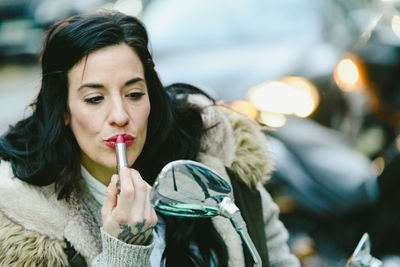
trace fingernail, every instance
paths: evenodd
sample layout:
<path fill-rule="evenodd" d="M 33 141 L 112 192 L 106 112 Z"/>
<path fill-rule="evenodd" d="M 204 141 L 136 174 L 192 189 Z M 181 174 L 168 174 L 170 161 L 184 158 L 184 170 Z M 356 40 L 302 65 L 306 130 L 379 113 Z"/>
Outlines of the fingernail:
<path fill-rule="evenodd" d="M 115 183 L 115 179 L 119 179 L 120 178 L 116 175 L 112 175 L 109 185 L 110 186 Z"/>

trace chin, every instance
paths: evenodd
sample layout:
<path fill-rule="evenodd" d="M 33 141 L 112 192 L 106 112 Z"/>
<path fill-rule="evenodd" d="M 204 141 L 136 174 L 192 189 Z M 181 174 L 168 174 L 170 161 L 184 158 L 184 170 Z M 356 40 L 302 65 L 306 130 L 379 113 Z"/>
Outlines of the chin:
<path fill-rule="evenodd" d="M 111 170 L 116 170 L 117 166 L 116 168 L 117 165 L 116 160 L 111 160 L 107 162 L 103 162 L 99 164 L 101 164 L 103 168 Z"/>

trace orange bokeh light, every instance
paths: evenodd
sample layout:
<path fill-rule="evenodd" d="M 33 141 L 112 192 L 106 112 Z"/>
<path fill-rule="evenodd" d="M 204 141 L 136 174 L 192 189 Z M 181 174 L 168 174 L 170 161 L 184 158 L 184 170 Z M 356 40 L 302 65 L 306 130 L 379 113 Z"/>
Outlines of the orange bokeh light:
<path fill-rule="evenodd" d="M 254 119 L 256 119 L 258 112 L 255 106 L 249 101 L 241 100 L 236 100 L 238 101 L 234 101 L 231 106 L 233 110 L 234 110 L 245 115 L 249 118 Z"/>

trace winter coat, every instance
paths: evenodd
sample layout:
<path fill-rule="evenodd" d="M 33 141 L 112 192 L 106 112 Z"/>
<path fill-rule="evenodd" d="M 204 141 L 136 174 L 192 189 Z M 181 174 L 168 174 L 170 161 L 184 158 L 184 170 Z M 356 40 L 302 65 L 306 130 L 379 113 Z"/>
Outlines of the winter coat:
<path fill-rule="evenodd" d="M 74 190 L 69 201 L 57 200 L 57 196 L 53 185 L 40 187 L 29 184 L 15 177 L 8 161 L 0 161 L 0 266 L 68 266 L 68 259 L 65 250 L 67 246 L 72 246 L 90 265 L 105 245 L 94 219 L 78 192 Z M 279 210 L 263 186 L 273 169 L 273 162 L 267 147 L 267 141 L 255 123 L 242 116 L 222 107 L 213 105 L 208 99 L 199 95 L 192 95 L 188 98 L 190 103 L 202 107 L 202 118 L 205 127 L 213 126 L 203 135 L 198 160 L 216 171 L 230 184 L 231 178 L 228 173 L 234 173 L 239 185 L 258 191 L 261 198 L 263 224 L 270 266 L 299 266 L 297 259 L 290 253 L 287 245 L 288 233 L 278 218 Z M 245 266 L 245 261 L 241 239 L 232 226 L 228 219 L 221 217 L 212 218 L 215 227 L 227 245 L 229 257 L 229 266 Z M 136 245 L 139 257 L 149 257 L 151 248 L 141 254 L 140 247 Z"/>

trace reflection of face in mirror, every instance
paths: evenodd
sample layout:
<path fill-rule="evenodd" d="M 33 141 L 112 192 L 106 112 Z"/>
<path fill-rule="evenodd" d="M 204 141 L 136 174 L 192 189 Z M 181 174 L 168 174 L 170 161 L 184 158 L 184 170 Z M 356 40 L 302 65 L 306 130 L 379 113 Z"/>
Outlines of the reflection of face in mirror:
<path fill-rule="evenodd" d="M 217 174 L 203 165 L 190 161 L 181 160 L 167 164 L 158 177 L 153 192 L 152 199 L 153 205 L 161 211 L 166 210 L 171 213 L 171 209 L 184 206 L 191 211 L 190 217 L 195 216 L 194 211 L 198 216 L 199 214 L 211 216 L 210 210 L 218 211 L 218 205 L 222 198 L 229 195 L 231 191 L 230 185 Z M 180 210 L 179 216 L 186 216 Z"/>

